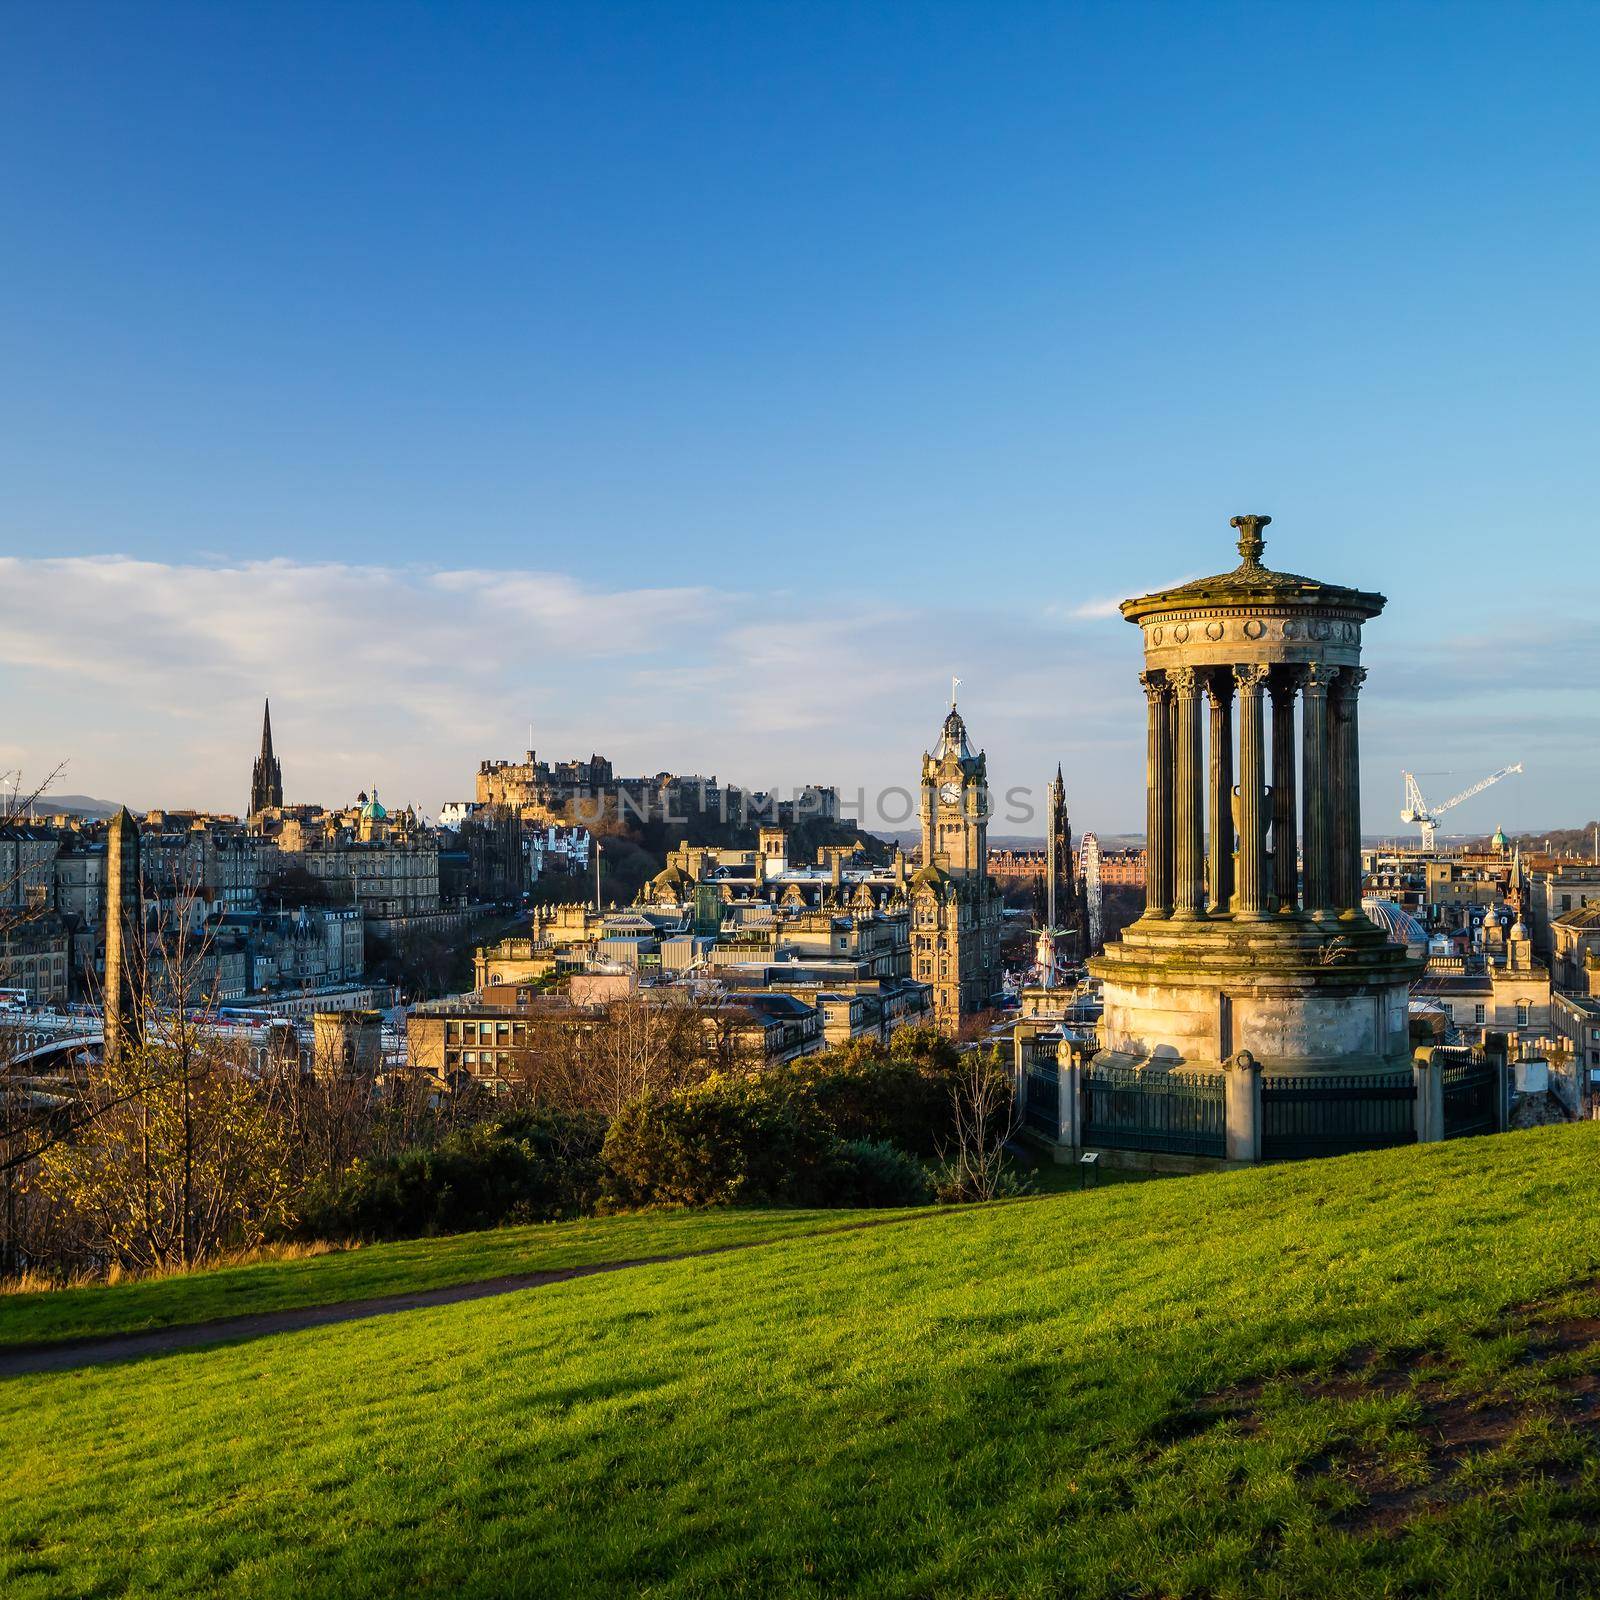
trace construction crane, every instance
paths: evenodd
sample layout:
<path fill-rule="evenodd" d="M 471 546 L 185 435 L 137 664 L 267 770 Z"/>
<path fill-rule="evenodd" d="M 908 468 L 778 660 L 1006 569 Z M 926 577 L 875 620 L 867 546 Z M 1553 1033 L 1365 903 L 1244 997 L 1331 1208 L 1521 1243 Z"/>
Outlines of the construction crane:
<path fill-rule="evenodd" d="M 1405 788 L 1405 805 L 1400 814 L 1402 822 L 1416 824 L 1420 827 L 1422 847 L 1426 851 L 1434 850 L 1439 819 L 1444 812 L 1482 792 L 1508 775 L 1523 772 L 1523 764 L 1517 763 L 1505 767 L 1481 779 L 1460 793 L 1435 807 L 1430 807 L 1425 800 L 1414 775 L 1408 771 L 1403 772 Z"/>

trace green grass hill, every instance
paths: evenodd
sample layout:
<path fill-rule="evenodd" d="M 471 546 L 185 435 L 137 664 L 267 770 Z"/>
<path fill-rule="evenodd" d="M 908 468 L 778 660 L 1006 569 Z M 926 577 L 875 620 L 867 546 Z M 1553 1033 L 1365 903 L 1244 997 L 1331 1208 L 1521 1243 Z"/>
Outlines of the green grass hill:
<path fill-rule="evenodd" d="M 490 1299 L 91 1369 L 0 1382 L 0 1591 L 7 1595 L 588 1595 L 1557 1596 L 1600 1590 L 1600 1126 L 1581 1126 L 925 1214 L 854 1232 L 792 1230 L 748 1247 Z"/>

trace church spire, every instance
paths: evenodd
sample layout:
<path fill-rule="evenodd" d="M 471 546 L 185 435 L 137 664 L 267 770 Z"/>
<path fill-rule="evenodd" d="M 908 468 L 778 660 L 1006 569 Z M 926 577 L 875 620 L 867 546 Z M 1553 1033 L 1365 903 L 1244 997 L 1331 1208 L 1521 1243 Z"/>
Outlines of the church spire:
<path fill-rule="evenodd" d="M 274 753 L 270 717 L 270 700 L 264 702 L 261 750 L 253 769 L 249 812 L 252 816 L 271 808 L 281 808 L 283 801 L 281 766 Z"/>

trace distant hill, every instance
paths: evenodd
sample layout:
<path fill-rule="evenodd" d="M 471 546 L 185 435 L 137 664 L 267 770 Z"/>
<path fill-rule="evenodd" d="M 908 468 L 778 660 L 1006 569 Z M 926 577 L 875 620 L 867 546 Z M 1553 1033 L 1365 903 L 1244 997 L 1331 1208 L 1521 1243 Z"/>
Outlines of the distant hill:
<path fill-rule="evenodd" d="M 1587 860 L 1595 854 L 1597 822 L 1591 821 L 1578 828 L 1554 828 L 1521 832 L 1510 836 L 1510 842 L 1525 851 L 1540 852 L 1547 850 L 1557 855 L 1575 856 Z M 1470 848 L 1488 849 L 1491 835 L 1466 836 Z"/>
<path fill-rule="evenodd" d="M 84 795 L 47 793 L 40 796 L 33 804 L 29 814 L 39 816 L 51 816 L 65 813 L 93 820 L 110 818 L 120 810 L 122 802 L 114 802 Z"/>

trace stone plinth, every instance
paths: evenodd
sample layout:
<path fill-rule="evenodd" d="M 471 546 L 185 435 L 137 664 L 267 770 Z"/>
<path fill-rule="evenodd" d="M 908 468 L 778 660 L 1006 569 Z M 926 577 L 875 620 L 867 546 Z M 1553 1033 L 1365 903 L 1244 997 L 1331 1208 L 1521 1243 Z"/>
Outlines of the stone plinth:
<path fill-rule="evenodd" d="M 1276 922 L 1237 922 L 1215 919 L 1202 925 L 1135 923 L 1091 965 L 1104 987 L 1100 1061 L 1108 1064 L 1218 1070 L 1245 1050 L 1269 1073 L 1410 1071 L 1407 992 L 1418 966 L 1366 919 L 1327 925 L 1303 916 Z"/>

